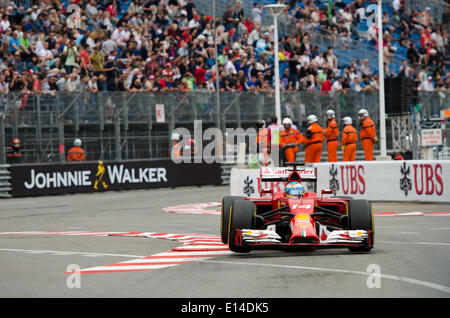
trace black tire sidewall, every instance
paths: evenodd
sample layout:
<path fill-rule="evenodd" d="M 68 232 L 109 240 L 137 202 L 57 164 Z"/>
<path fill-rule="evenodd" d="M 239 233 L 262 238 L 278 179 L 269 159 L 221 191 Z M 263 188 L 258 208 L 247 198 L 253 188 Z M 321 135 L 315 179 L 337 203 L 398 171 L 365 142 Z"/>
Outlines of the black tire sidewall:
<path fill-rule="evenodd" d="M 243 197 L 239 196 L 227 196 L 222 199 L 221 216 L 221 229 L 220 227 L 221 239 L 223 244 L 227 244 L 228 242 L 228 234 L 230 215 L 230 210 L 232 206 L 234 201 L 243 199 Z"/>
<path fill-rule="evenodd" d="M 250 201 L 246 200 L 236 200 L 233 204 L 230 210 L 230 216 L 228 236 L 228 244 L 231 251 L 243 253 L 248 252 L 252 249 L 248 247 L 237 246 L 233 243 L 237 233 L 237 229 L 250 229 L 254 228 L 255 217 L 256 207 L 254 203 Z"/>

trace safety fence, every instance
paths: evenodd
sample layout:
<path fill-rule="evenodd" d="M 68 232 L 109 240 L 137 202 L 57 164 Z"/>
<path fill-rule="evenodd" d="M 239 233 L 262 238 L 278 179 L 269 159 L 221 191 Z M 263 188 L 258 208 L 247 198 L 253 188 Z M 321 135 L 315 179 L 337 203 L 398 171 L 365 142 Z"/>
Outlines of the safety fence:
<path fill-rule="evenodd" d="M 73 93 L 61 92 L 53 95 L 13 93 L 0 97 L 0 164 L 6 162 L 6 153 L 13 137 L 21 138 L 24 162 L 29 163 L 52 162 L 64 162 L 67 151 L 72 145 L 75 138 L 80 138 L 87 153 L 87 160 L 115 160 L 169 158 L 170 137 L 173 130 L 178 127 L 184 127 L 192 131 L 194 120 L 201 120 L 203 129 L 218 127 L 225 131 L 225 128 L 254 127 L 257 120 L 268 120 L 275 112 L 274 92 L 222 92 L 218 95 L 212 92 L 199 90 L 192 92 L 128 92 L 116 93 L 104 91 L 95 93 L 85 91 Z M 326 94 L 314 91 L 283 91 L 281 95 L 281 114 L 290 116 L 301 132 L 306 130 L 306 117 L 310 114 L 316 114 L 319 118 L 319 125 L 326 126 L 325 114 L 326 110 L 334 109 L 340 125 L 344 116 L 352 117 L 356 127 L 358 123 L 357 111 L 362 108 L 367 109 L 379 130 L 379 96 L 377 90 L 361 93 L 353 91 Z M 434 125 L 443 130 L 443 149 L 449 147 L 448 132 L 448 121 L 437 120 L 450 105 L 450 95 L 444 91 L 420 92 L 418 105 L 414 108 L 414 116 L 406 114 L 406 118 L 412 123 L 430 119 L 435 120 Z M 403 139 L 399 141 L 396 130 L 398 126 L 397 116 L 388 116 L 386 123 L 387 149 L 391 152 L 395 150 L 410 151 L 412 142 L 411 127 L 401 130 Z M 409 147 L 403 147 L 405 140 Z M 375 151 L 380 149 L 376 144 Z"/>

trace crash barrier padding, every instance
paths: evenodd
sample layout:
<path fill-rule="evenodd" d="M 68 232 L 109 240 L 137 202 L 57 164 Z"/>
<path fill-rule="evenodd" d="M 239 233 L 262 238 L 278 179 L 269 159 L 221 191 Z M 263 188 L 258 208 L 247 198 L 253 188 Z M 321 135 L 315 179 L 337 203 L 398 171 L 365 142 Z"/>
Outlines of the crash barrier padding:
<path fill-rule="evenodd" d="M 450 202 L 450 160 L 442 160 L 424 161 L 418 160 L 404 161 L 373 161 L 369 162 L 363 161 L 327 163 L 314 164 L 317 169 L 317 190 L 320 195 L 322 189 L 330 189 L 338 196 L 350 196 L 354 198 L 362 198 L 374 201 L 411 201 L 434 202 Z M 230 177 L 230 195 L 254 197 L 259 196 L 260 178 L 259 169 L 241 169 L 233 168 Z M 265 189 L 271 188 L 275 191 L 284 191 L 284 182 L 264 182 L 261 186 Z M 308 192 L 312 189 L 312 185 L 307 185 Z"/>
<path fill-rule="evenodd" d="M 80 193 L 137 189 L 161 188 L 187 186 L 217 185 L 221 184 L 221 172 L 220 165 L 216 163 L 183 163 L 177 164 L 169 160 L 139 160 L 117 161 L 106 161 L 75 163 L 64 163 L 60 164 L 52 163 L 45 164 L 15 165 L 10 166 L 12 189 L 11 193 L 13 197 L 75 193 Z"/>

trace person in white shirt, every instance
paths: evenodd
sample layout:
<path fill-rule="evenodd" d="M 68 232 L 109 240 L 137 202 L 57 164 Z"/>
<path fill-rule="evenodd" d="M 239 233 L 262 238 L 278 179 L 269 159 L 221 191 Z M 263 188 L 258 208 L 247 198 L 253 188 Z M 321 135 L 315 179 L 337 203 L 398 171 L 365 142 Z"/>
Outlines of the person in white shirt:
<path fill-rule="evenodd" d="M 0 21 L 0 25 L 4 33 L 10 26 L 10 23 L 8 19 L 8 17 L 5 13 L 2 17 L 2 20 Z"/>
<path fill-rule="evenodd" d="M 259 4 L 255 2 L 251 11 L 252 17 L 253 22 L 256 23 L 260 23 L 262 22 L 262 18 L 261 17 L 263 12 L 263 8 L 262 4 Z"/>
<path fill-rule="evenodd" d="M 370 76 L 371 74 L 371 70 L 369 64 L 369 60 L 364 58 L 363 63 L 360 68 L 360 72 L 363 76 L 364 75 Z"/>
<path fill-rule="evenodd" d="M 310 58 L 307 51 L 305 50 L 303 54 L 299 59 L 299 61 L 303 68 L 305 68 L 309 67 L 310 63 Z"/>
<path fill-rule="evenodd" d="M 421 84 L 420 85 L 418 88 L 419 91 L 424 91 L 429 92 L 434 91 L 434 85 L 432 81 L 432 77 L 430 76 L 429 76 L 426 81 Z"/>
<path fill-rule="evenodd" d="M 318 68 L 325 68 L 326 66 L 326 61 L 323 56 L 323 52 L 320 52 L 313 60 L 313 61 Z"/>
<path fill-rule="evenodd" d="M 228 76 L 232 75 L 233 74 L 237 74 L 237 71 L 235 67 L 234 62 L 236 60 L 236 56 L 234 56 L 230 59 L 229 59 L 225 66 L 225 70 Z"/>
<path fill-rule="evenodd" d="M 89 4 L 86 5 L 86 14 L 88 18 L 92 18 L 90 17 L 95 16 L 98 14 L 98 11 L 96 7 L 96 2 L 95 0 L 91 0 Z"/>
<path fill-rule="evenodd" d="M 259 23 L 255 23 L 254 29 L 252 31 L 249 35 L 247 39 L 247 43 L 250 47 L 251 46 L 259 39 L 260 35 L 260 31 L 261 27 Z"/>
<path fill-rule="evenodd" d="M 53 55 L 52 51 L 48 49 L 49 45 L 48 42 L 44 42 L 42 48 L 35 53 L 42 59 L 40 60 L 44 60 L 44 61 L 53 59 Z"/>
<path fill-rule="evenodd" d="M 336 93 L 341 92 L 343 88 L 342 87 L 343 78 L 342 77 L 338 77 L 334 82 L 331 89 L 331 93 L 330 96 L 333 97 L 334 97 Z"/>

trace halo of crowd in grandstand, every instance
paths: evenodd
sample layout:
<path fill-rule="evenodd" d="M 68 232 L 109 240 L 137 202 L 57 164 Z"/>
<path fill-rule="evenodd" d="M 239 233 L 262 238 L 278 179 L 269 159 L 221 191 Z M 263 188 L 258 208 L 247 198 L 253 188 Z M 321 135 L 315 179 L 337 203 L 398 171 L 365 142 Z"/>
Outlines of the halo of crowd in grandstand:
<path fill-rule="evenodd" d="M 273 26 L 265 27 L 261 24 L 263 6 L 256 1 L 251 12 L 245 12 L 239 2 L 233 2 L 221 17 L 217 17 L 217 31 L 214 30 L 214 17 L 204 15 L 196 9 L 195 0 L 133 0 L 125 5 L 126 1 L 64 0 L 38 0 L 29 8 L 12 3 L 0 9 L 0 60 L 0 94 L 19 92 L 50 94 L 60 91 L 131 91 L 216 90 L 214 36 L 218 43 L 219 87 L 220 91 L 273 91 Z M 362 0 L 350 2 L 335 2 L 329 17 L 326 4 L 303 0 L 299 1 L 287 1 L 286 12 L 297 26 L 296 34 L 281 36 L 279 54 L 281 61 L 289 65 L 283 69 L 280 79 L 282 90 L 309 90 L 330 93 L 349 90 L 360 92 L 378 89 L 378 75 L 368 65 L 368 60 L 351 61 L 350 65 L 341 66 L 331 47 L 324 51 L 310 42 L 310 35 L 318 28 L 325 28 L 338 37 L 359 38 L 354 26 L 361 22 Z M 437 25 L 427 10 L 408 12 L 400 0 L 393 0 L 393 15 L 384 14 L 384 52 L 387 65 L 398 47 L 405 48 L 407 56 L 397 74 L 386 73 L 390 76 L 406 76 L 417 80 L 420 91 L 450 90 L 449 52 L 449 29 L 450 11 L 448 5 L 442 17 L 442 23 Z M 372 24 L 367 31 L 367 41 L 376 45 L 377 29 Z M 410 39 L 414 32 L 420 35 L 419 47 Z M 396 32 L 400 33 L 397 39 L 392 36 Z"/>

